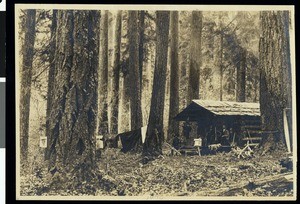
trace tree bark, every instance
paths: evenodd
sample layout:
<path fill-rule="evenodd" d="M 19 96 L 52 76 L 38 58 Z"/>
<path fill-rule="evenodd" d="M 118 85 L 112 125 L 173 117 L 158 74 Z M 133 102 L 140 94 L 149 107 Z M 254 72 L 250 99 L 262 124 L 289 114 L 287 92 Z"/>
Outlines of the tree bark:
<path fill-rule="evenodd" d="M 259 77 L 258 79 L 259 75 L 258 73 L 255 73 L 254 80 L 254 98 L 253 102 L 257 103 L 258 102 L 259 94 L 259 87 L 258 89 L 259 85 Z"/>
<path fill-rule="evenodd" d="M 175 136 L 179 136 L 179 123 L 173 119 L 178 114 L 179 110 L 179 70 L 178 49 L 178 11 L 172 11 L 171 13 L 170 24 L 170 33 L 171 37 L 170 48 L 170 84 L 173 85 L 168 88 L 170 88 L 169 117 L 169 122 L 168 135 L 169 139 L 173 138 Z"/>
<path fill-rule="evenodd" d="M 25 30 L 25 34 L 24 45 L 22 52 L 23 56 L 22 68 L 21 73 L 21 80 L 20 103 L 20 127 L 21 157 L 21 161 L 26 161 L 28 156 L 28 150 L 29 128 L 30 102 L 31 96 L 31 92 L 32 70 L 32 66 L 34 54 L 34 46 L 36 30 L 35 31 L 36 21 L 36 10 L 26 10 Z"/>
<path fill-rule="evenodd" d="M 52 135 L 51 134 L 49 125 L 50 121 L 52 106 L 52 100 L 54 88 L 55 72 L 55 60 L 56 40 L 57 20 L 57 10 L 53 10 L 52 18 L 51 33 L 51 37 L 49 55 L 49 64 L 50 64 L 48 76 L 48 82 L 47 101 L 46 120 L 46 130 L 47 142 L 49 145 L 51 140 Z M 45 160 L 49 160 L 49 147 L 48 145 L 45 151 Z"/>
<path fill-rule="evenodd" d="M 106 138 L 109 132 L 108 129 L 108 11 L 104 11 L 101 17 L 100 24 L 100 36 L 99 57 L 99 69 L 98 90 L 98 115 L 97 134 L 102 135 Z"/>
<path fill-rule="evenodd" d="M 192 25 L 191 46 L 191 50 L 190 65 L 189 78 L 188 95 L 187 100 L 189 105 L 193 99 L 198 99 L 200 98 L 199 93 L 200 76 L 201 58 L 201 48 L 202 28 L 202 12 L 200 11 L 192 11 L 192 20 L 191 27 Z"/>
<path fill-rule="evenodd" d="M 116 19 L 115 35 L 114 50 L 113 74 L 112 81 L 112 95 L 111 116 L 111 120 L 110 133 L 113 134 L 117 134 L 118 132 L 118 117 L 119 113 L 118 109 L 119 103 L 119 84 L 120 64 L 120 57 L 121 41 L 121 37 L 122 17 L 122 11 L 118 11 Z"/>
<path fill-rule="evenodd" d="M 168 47 L 169 25 L 170 11 L 157 11 L 156 14 L 156 49 L 155 66 L 153 84 L 153 89 L 152 93 L 149 120 L 145 141 L 143 149 L 143 155 L 149 157 L 155 157 L 162 154 L 162 144 L 164 139 L 163 124 L 163 119 L 164 103 L 165 93 L 166 71 L 167 67 Z"/>
<path fill-rule="evenodd" d="M 221 30 L 220 37 L 220 51 L 219 56 L 220 54 L 219 61 L 220 77 L 220 94 L 219 92 L 220 96 L 220 101 L 224 100 L 223 99 L 223 39 L 224 37 L 222 32 Z"/>
<path fill-rule="evenodd" d="M 130 124 L 131 126 L 130 117 L 130 84 L 128 73 L 126 69 L 128 68 L 128 58 L 127 58 L 121 63 L 123 67 L 122 69 L 121 82 L 121 91 L 120 89 L 121 97 L 121 117 L 119 117 L 121 122 L 119 125 L 120 125 L 120 131 L 123 132 L 130 131 L 131 129 Z"/>
<path fill-rule="evenodd" d="M 246 95 L 245 91 L 246 83 L 246 50 L 241 50 L 240 57 L 240 59 L 237 65 L 237 76 L 236 101 L 241 102 L 245 102 L 246 100 Z"/>
<path fill-rule="evenodd" d="M 129 49 L 129 67 L 130 89 L 130 96 L 131 128 L 132 130 L 139 129 L 142 125 L 141 101 L 140 83 L 139 68 L 139 49 L 138 42 L 139 44 L 138 37 L 138 12 L 136 11 L 129 11 L 128 23 L 128 27 Z"/>
<path fill-rule="evenodd" d="M 290 107 L 291 103 L 288 103 L 289 99 L 291 102 L 291 88 L 287 91 L 286 87 L 291 87 L 291 78 L 285 73 L 289 73 L 291 71 L 289 51 L 289 40 L 288 35 L 289 25 L 286 21 L 284 12 L 280 11 L 263 11 L 260 16 L 262 32 L 260 40 L 259 58 L 260 62 L 260 101 L 263 130 L 276 131 L 276 133 L 272 134 L 274 142 L 284 141 L 283 132 L 283 110 Z M 289 94 L 285 93 L 289 92 Z"/>
<path fill-rule="evenodd" d="M 291 65 L 290 48 L 290 44 L 289 40 L 290 38 L 289 31 L 290 19 L 290 15 L 289 11 L 283 11 L 281 12 L 282 18 L 282 24 L 284 25 L 283 30 L 283 35 L 282 46 L 284 51 L 283 56 L 283 82 L 285 82 L 283 88 L 285 107 L 290 111 L 287 111 L 288 123 L 289 129 L 290 141 L 292 141 L 293 141 L 293 133 L 292 129 L 293 125 L 293 117 L 292 112 L 293 114 L 292 99 L 292 80 Z M 292 146 L 291 147 L 291 151 L 293 148 L 293 143 L 291 142 Z"/>
<path fill-rule="evenodd" d="M 125 47 L 126 48 L 121 49 L 121 53 L 122 59 L 121 58 L 120 86 L 120 111 L 119 122 L 120 120 L 119 127 L 119 131 L 122 132 L 130 131 L 131 130 L 130 123 L 131 125 L 130 118 L 130 98 L 129 94 L 130 92 L 129 87 L 130 89 L 128 71 L 129 64 L 128 61 L 127 53 L 129 45 L 128 44 L 128 31 L 129 33 L 128 26 L 128 21 L 124 21 L 122 24 L 122 29 L 121 34 L 122 38 L 121 42 L 124 41 L 126 42 Z M 123 11 L 122 14 L 122 19 L 127 19 L 128 15 L 128 11 Z"/>
<path fill-rule="evenodd" d="M 139 11 L 139 69 L 140 87 L 140 96 L 142 96 L 142 90 L 143 84 L 142 86 L 143 72 L 144 52 L 144 39 L 145 21 L 145 11 Z"/>
<path fill-rule="evenodd" d="M 84 11 L 58 10 L 57 38 L 56 45 L 55 65 L 56 69 L 55 76 L 55 81 L 53 93 L 53 99 L 50 124 L 50 128 L 52 136 L 50 144 L 50 158 L 49 169 L 53 172 L 57 171 L 63 173 L 74 173 L 74 177 L 76 185 L 85 181 L 89 182 L 94 178 L 93 171 L 95 167 L 95 137 L 97 109 L 97 90 L 98 59 L 99 55 L 98 50 L 98 44 L 99 22 L 98 24 L 99 14 L 97 11 Z"/>
<path fill-rule="evenodd" d="M 73 65 L 73 50 L 74 40 L 73 36 L 74 24 L 74 17 L 72 11 L 62 10 L 58 10 L 57 15 L 58 20 L 57 24 L 56 37 L 57 35 L 56 42 L 55 59 L 54 61 L 56 69 L 55 68 L 54 87 L 52 93 L 52 109 L 50 113 L 49 122 L 49 128 L 51 137 L 47 139 L 49 139 L 49 156 L 50 160 L 49 165 L 49 169 L 55 169 L 60 168 L 56 166 L 62 163 L 62 151 L 63 145 L 58 143 L 61 132 L 63 115 L 66 114 L 67 98 L 67 94 L 70 89 L 70 81 L 71 69 Z"/>

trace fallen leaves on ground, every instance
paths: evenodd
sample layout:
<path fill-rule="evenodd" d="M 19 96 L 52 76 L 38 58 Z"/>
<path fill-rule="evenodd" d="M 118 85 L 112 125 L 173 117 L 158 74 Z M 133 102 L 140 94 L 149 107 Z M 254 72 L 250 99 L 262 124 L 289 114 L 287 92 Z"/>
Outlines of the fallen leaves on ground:
<path fill-rule="evenodd" d="M 165 156 L 143 165 L 139 162 L 142 158 L 139 154 L 129 153 L 125 154 L 116 149 L 106 149 L 98 162 L 99 171 L 98 173 L 101 177 L 95 191 L 92 195 L 103 196 L 292 196 L 293 192 L 292 183 L 286 183 L 282 180 L 263 183 L 256 185 L 257 182 L 265 178 L 280 175 L 284 172 L 284 168 L 280 164 L 280 159 L 284 157 L 284 154 L 279 154 L 255 155 L 251 158 L 243 159 L 237 159 L 235 154 L 231 152 L 227 153 L 217 153 L 216 155 L 194 156 Z M 89 184 L 85 184 L 80 188 L 75 190 L 55 189 L 47 189 L 47 182 L 33 174 L 21 176 L 21 195 L 88 195 L 84 189 Z"/>

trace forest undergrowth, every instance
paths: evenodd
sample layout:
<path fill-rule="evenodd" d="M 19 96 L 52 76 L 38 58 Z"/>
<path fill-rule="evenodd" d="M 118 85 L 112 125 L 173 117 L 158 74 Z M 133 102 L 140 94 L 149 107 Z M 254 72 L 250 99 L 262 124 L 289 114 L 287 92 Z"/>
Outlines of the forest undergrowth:
<path fill-rule="evenodd" d="M 280 150 L 271 154 L 261 154 L 261 152 L 257 152 L 250 158 L 239 158 L 232 152 L 200 156 L 196 155 L 184 156 L 171 156 L 166 149 L 166 155 L 144 165 L 140 162 L 142 157 L 138 154 L 134 153 L 123 154 L 119 149 L 106 149 L 102 154 L 97 163 L 98 169 L 95 175 L 97 175 L 93 181 L 82 183 L 78 185 L 70 179 L 66 182 L 60 182 L 70 175 L 64 175 L 48 173 L 46 166 L 40 165 L 44 163 L 36 159 L 31 168 L 23 166 L 28 170 L 21 173 L 21 195 L 36 195 L 49 196 L 53 195 L 92 196 L 146 196 L 150 197 L 155 196 L 248 196 L 293 196 L 293 183 L 283 176 L 292 174 L 290 169 L 282 166 L 280 161 L 286 159 L 286 154 Z"/>

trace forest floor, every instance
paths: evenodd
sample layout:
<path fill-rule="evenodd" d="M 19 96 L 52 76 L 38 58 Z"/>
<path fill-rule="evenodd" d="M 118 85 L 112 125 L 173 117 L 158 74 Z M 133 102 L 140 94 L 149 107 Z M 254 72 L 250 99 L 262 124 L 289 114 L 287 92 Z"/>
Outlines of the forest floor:
<path fill-rule="evenodd" d="M 260 155 L 254 154 L 252 158 L 240 159 L 232 152 L 226 153 L 218 153 L 215 155 L 195 156 L 164 156 L 157 159 L 144 165 L 140 163 L 142 157 L 138 154 L 129 153 L 125 154 L 115 149 L 106 149 L 102 154 L 99 163 L 98 161 L 99 173 L 102 175 L 98 186 L 92 194 L 98 196 L 145 196 L 149 197 L 156 196 L 259 196 L 293 196 L 293 183 L 291 180 L 292 170 L 289 170 L 280 164 L 280 160 L 287 158 L 284 153 L 280 152 L 270 154 Z M 49 189 L 45 188 L 46 183 L 41 179 L 33 178 L 27 175 L 28 176 L 21 176 L 21 195 L 89 195 L 84 190 L 68 191 L 64 189 L 58 190 Z M 36 185 L 36 188 L 31 187 Z"/>

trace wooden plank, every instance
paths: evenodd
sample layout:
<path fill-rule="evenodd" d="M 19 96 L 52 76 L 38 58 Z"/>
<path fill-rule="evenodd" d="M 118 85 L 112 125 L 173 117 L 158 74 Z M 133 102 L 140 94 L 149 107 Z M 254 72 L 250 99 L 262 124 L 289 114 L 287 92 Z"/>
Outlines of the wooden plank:
<path fill-rule="evenodd" d="M 182 154 L 172 146 L 166 142 L 164 144 L 166 145 L 180 155 Z"/>
<path fill-rule="evenodd" d="M 240 127 L 242 128 L 240 129 L 256 129 L 261 130 L 261 126 L 259 125 L 244 125 Z"/>
<path fill-rule="evenodd" d="M 199 149 L 197 148 L 198 149 L 194 148 L 182 148 L 178 150 L 181 151 L 185 153 L 185 156 L 187 156 L 187 153 L 194 153 L 194 152 L 198 153 L 199 156 L 201 156 L 200 151 L 200 147 Z"/>
<path fill-rule="evenodd" d="M 262 137 L 247 137 L 245 138 L 241 139 L 245 141 L 254 140 L 262 140 Z"/>
<path fill-rule="evenodd" d="M 259 146 L 259 143 L 249 143 L 251 144 L 247 144 L 250 146 Z"/>
<path fill-rule="evenodd" d="M 250 129 L 246 130 L 249 134 L 257 134 L 261 135 L 262 133 L 262 131 L 260 130 L 248 130 Z"/>
<path fill-rule="evenodd" d="M 265 130 L 260 132 L 263 134 L 273 134 L 279 132 L 277 130 L 273 131 L 269 131 Z"/>
<path fill-rule="evenodd" d="M 245 188 L 247 188 L 247 186 L 249 183 L 249 181 L 244 181 L 237 184 L 230 185 L 225 188 L 221 188 L 209 191 L 207 191 L 207 194 L 211 195 L 214 191 L 216 194 L 216 195 L 223 196 L 228 196 L 230 192 L 231 192 L 244 189 Z M 267 184 L 271 182 L 277 181 L 286 182 L 290 182 L 294 181 L 289 179 L 291 175 L 283 174 L 277 174 L 279 175 L 275 175 L 269 176 L 259 179 L 254 180 L 253 183 L 260 186 Z"/>

